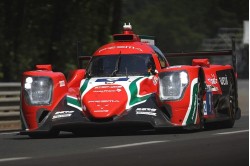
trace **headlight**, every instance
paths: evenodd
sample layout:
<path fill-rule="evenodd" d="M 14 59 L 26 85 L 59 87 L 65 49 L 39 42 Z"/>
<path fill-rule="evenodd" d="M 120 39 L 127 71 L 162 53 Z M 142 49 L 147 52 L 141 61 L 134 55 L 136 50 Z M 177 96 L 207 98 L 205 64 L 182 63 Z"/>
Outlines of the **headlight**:
<path fill-rule="evenodd" d="M 28 103 L 34 105 L 46 105 L 50 104 L 52 95 L 52 82 L 51 78 L 47 77 L 26 77 L 24 81 L 24 89 L 26 93 L 25 94 L 25 98 Z"/>
<path fill-rule="evenodd" d="M 160 99 L 163 100 L 177 100 L 181 98 L 184 90 L 188 84 L 188 74 L 184 71 L 180 71 L 176 72 L 170 72 L 162 73 L 160 77 Z"/>

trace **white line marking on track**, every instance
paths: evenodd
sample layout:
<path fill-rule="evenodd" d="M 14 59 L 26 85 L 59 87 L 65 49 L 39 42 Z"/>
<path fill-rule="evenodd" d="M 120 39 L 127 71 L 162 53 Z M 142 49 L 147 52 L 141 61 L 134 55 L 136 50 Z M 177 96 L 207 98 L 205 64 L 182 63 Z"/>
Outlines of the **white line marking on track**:
<path fill-rule="evenodd" d="M 14 157 L 12 158 L 6 158 L 0 159 L 0 162 L 5 162 L 10 161 L 23 160 L 32 158 L 30 157 Z"/>
<path fill-rule="evenodd" d="M 105 147 L 101 147 L 101 149 L 112 149 L 123 148 L 137 146 L 146 145 L 159 143 L 168 142 L 171 140 L 163 140 L 161 141 L 156 141 L 142 142 L 136 143 L 126 144 L 113 146 Z"/>
<path fill-rule="evenodd" d="M 2 133 L 0 133 L 0 135 L 7 135 L 14 134 L 18 134 L 20 132 L 5 132 L 7 133 L 4 132 Z"/>
<path fill-rule="evenodd" d="M 249 130 L 240 130 L 238 131 L 226 132 L 218 133 L 213 134 L 215 135 L 224 135 L 233 134 L 245 132 L 249 132 Z"/>

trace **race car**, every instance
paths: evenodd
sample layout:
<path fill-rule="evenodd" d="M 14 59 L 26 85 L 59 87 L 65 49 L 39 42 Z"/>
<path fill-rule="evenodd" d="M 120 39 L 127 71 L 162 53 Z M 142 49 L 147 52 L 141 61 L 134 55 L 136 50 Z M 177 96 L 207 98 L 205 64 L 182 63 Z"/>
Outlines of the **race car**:
<path fill-rule="evenodd" d="M 233 127 L 235 120 L 240 118 L 241 112 L 238 105 L 237 80 L 235 50 L 212 52 L 186 53 L 164 54 L 155 44 L 154 36 L 137 35 L 134 33 L 130 24 L 123 25 L 123 33 L 113 35 L 114 41 L 101 47 L 91 57 L 79 56 L 79 64 L 88 59 L 88 65 L 86 69 L 81 68 L 71 71 L 67 80 L 63 73 L 59 72 L 53 72 L 51 64 L 36 65 L 36 70 L 24 72 L 22 76 L 21 89 L 21 109 L 20 114 L 22 125 L 22 129 L 20 134 L 32 137 L 51 136 L 57 136 L 60 131 L 64 131 L 71 132 L 75 134 L 83 133 L 89 129 L 106 127 L 110 128 L 114 127 L 119 130 L 127 126 L 138 127 L 143 127 L 153 129 L 178 128 L 202 130 L 204 125 L 208 125 L 212 122 L 219 122 L 221 126 L 228 127 Z M 213 56 L 220 56 L 228 55 L 232 56 L 233 61 L 233 65 L 212 65 L 206 57 Z M 168 58 L 173 57 L 191 56 L 202 57 L 193 59 L 191 65 L 186 65 L 170 66 Z"/>

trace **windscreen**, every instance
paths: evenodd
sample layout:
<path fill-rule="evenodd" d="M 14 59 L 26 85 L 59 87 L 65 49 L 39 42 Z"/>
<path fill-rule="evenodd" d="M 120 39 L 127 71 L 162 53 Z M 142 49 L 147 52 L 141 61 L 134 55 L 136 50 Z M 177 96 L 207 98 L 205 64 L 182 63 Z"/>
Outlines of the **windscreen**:
<path fill-rule="evenodd" d="M 151 54 L 132 54 L 126 55 L 118 54 L 116 55 L 111 55 L 97 56 L 93 57 L 88 68 L 88 76 L 91 77 L 100 77 L 105 76 L 103 77 L 122 76 L 133 76 L 144 75 L 148 75 L 148 69 L 156 67 L 155 66 L 155 65 Z"/>

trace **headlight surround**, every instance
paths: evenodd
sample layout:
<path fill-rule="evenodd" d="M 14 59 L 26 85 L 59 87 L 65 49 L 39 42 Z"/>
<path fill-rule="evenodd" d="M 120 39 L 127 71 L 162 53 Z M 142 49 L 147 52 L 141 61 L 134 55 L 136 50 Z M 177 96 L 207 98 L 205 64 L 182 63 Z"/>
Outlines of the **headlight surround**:
<path fill-rule="evenodd" d="M 26 77 L 24 80 L 24 84 L 25 98 L 28 103 L 32 105 L 49 105 L 51 102 L 53 85 L 52 83 L 52 79 L 49 77 Z"/>
<path fill-rule="evenodd" d="M 185 89 L 187 86 L 189 82 L 188 75 L 186 71 L 176 71 L 172 72 L 169 72 L 161 73 L 160 78 L 160 89 L 159 87 L 160 92 L 159 92 L 161 101 L 162 100 L 177 100 L 181 98 Z"/>

